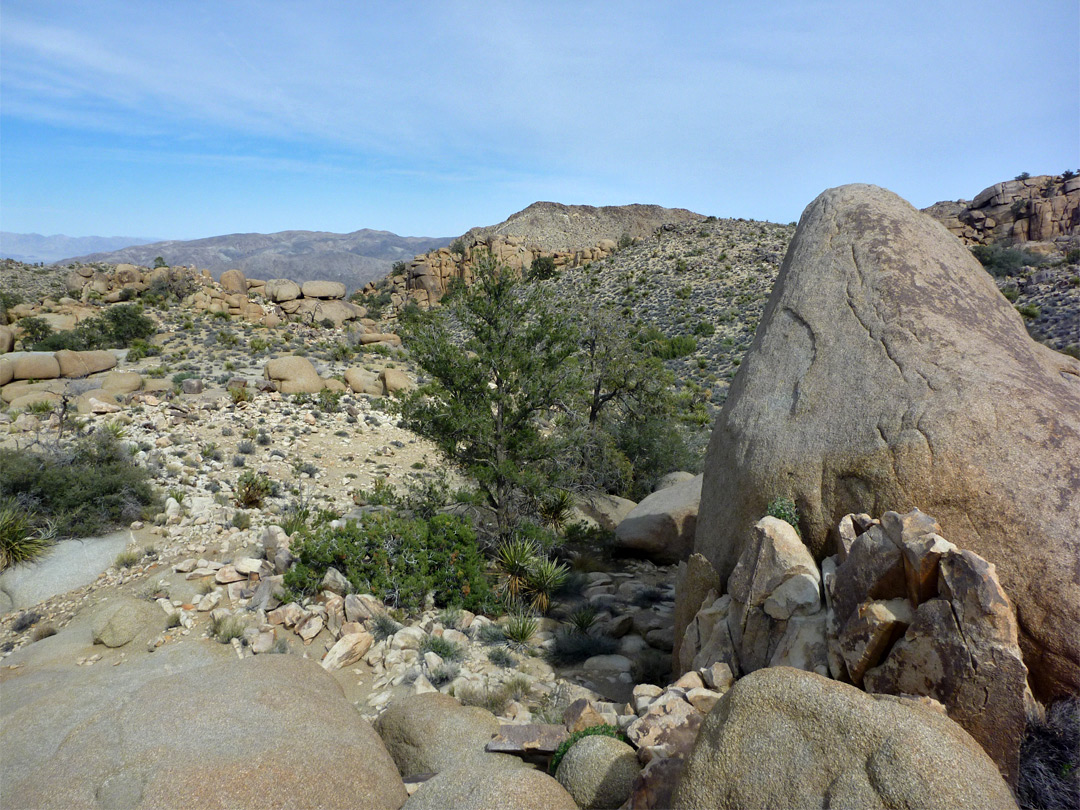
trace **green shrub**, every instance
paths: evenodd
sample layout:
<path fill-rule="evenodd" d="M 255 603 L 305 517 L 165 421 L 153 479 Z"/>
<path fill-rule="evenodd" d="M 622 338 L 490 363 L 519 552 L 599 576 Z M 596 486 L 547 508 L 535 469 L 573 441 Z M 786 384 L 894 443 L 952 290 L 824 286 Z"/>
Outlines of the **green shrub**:
<path fill-rule="evenodd" d="M 234 616 L 226 616 L 218 618 L 212 618 L 211 623 L 211 633 L 216 640 L 223 644 L 231 642 L 235 638 L 242 638 L 245 627 L 245 624 L 241 618 Z"/>
<path fill-rule="evenodd" d="M 503 684 L 492 686 L 468 685 L 456 690 L 454 695 L 462 705 L 471 706 L 478 706 L 485 709 L 498 716 L 504 715 L 508 708 L 511 701 L 520 699 L 529 693 L 530 685 L 526 677 L 519 675 L 515 675 Z"/>
<path fill-rule="evenodd" d="M 700 321 L 694 326 L 693 331 L 695 335 L 707 337 L 715 334 L 715 325 L 708 321 Z"/>
<path fill-rule="evenodd" d="M 1015 306 L 1016 310 L 1026 319 L 1034 319 L 1039 317 L 1041 313 L 1040 308 L 1034 304 L 1027 304 L 1020 306 Z"/>
<path fill-rule="evenodd" d="M 327 568 L 332 566 L 340 570 L 360 593 L 370 593 L 397 607 L 410 611 L 419 611 L 428 592 L 432 593 L 437 606 L 458 606 L 473 612 L 482 612 L 491 606 L 491 591 L 475 532 L 464 520 L 456 516 L 437 515 L 428 520 L 383 513 L 369 513 L 336 528 L 325 525 L 313 531 L 291 550 L 299 562 L 285 575 L 285 584 L 299 593 L 314 594 Z"/>
<path fill-rule="evenodd" d="M 249 514 L 243 511 L 239 510 L 233 514 L 231 521 L 231 525 L 238 529 L 245 530 L 251 527 L 251 518 Z"/>
<path fill-rule="evenodd" d="M 371 630 L 373 636 L 376 641 L 382 641 L 392 636 L 401 629 L 401 625 L 397 622 L 388 614 L 384 612 L 380 612 L 372 618 Z"/>
<path fill-rule="evenodd" d="M 36 344 L 53 334 L 53 329 L 50 324 L 41 317 L 33 316 L 29 316 L 23 318 L 18 321 L 18 325 L 22 330 L 24 335 L 23 340 L 25 344 L 32 345 Z"/>
<path fill-rule="evenodd" d="M 512 668 L 517 666 L 518 660 L 504 647 L 496 647 L 489 650 L 487 656 L 489 661 L 496 666 L 507 668 Z"/>
<path fill-rule="evenodd" d="M 463 611 L 457 607 L 448 607 L 439 612 L 438 617 L 439 622 L 444 628 L 453 629 L 459 629 L 464 616 Z"/>
<path fill-rule="evenodd" d="M 114 561 L 114 567 L 119 568 L 130 568 L 139 562 L 142 558 L 142 553 L 137 550 L 125 550 L 118 554 Z"/>
<path fill-rule="evenodd" d="M 766 509 L 766 514 L 775 518 L 785 521 L 799 532 L 799 525 L 797 508 L 793 500 L 788 497 L 778 497 L 770 501 Z"/>
<path fill-rule="evenodd" d="M 78 351 L 108 348 L 126 348 L 138 340 L 144 341 L 156 333 L 155 323 L 143 313 L 142 305 L 135 304 L 120 304 L 109 307 L 101 315 L 84 320 L 73 329 L 49 334 L 34 343 L 34 349 L 40 351 L 56 351 L 65 349 Z"/>
<path fill-rule="evenodd" d="M 502 626 L 494 623 L 491 623 L 482 625 L 476 635 L 477 640 L 482 643 L 491 645 L 500 644 L 505 644 L 507 637 L 505 632 Z"/>
<path fill-rule="evenodd" d="M 610 725 L 595 725 L 572 734 L 562 743 L 558 747 L 552 757 L 549 767 L 549 773 L 555 774 L 563 758 L 573 745 L 584 737 L 597 735 L 611 737 L 625 742 L 626 738 L 617 727 Z"/>
<path fill-rule="evenodd" d="M 100 427 L 91 434 L 82 437 L 65 448 L 46 453 L 0 449 L 0 498 L 14 498 L 40 521 L 53 520 L 58 536 L 92 536 L 119 524 L 138 519 L 146 508 L 159 502 L 150 480 L 149 473 L 132 462 L 130 454 L 115 435 Z"/>
<path fill-rule="evenodd" d="M 1002 277 L 1014 275 L 1026 266 L 1038 266 L 1044 263 L 1044 258 L 1019 248 L 1008 248 L 998 245 L 978 245 L 971 249 L 972 253 L 991 274 L 996 277 Z"/>
<path fill-rule="evenodd" d="M 432 652 L 446 661 L 461 661 L 465 656 L 465 650 L 458 644 L 440 636 L 427 634 L 422 641 L 419 648 L 421 653 Z"/>
<path fill-rule="evenodd" d="M 235 491 L 235 503 L 242 508 L 260 507 L 265 498 L 275 496 L 279 489 L 278 484 L 267 475 L 249 470 L 245 470 L 239 477 Z"/>
<path fill-rule="evenodd" d="M 532 261 L 529 271 L 529 278 L 536 280 L 545 280 L 555 277 L 556 269 L 554 258 L 550 256 L 538 256 Z"/>
<path fill-rule="evenodd" d="M 519 612 L 510 615 L 502 628 L 507 643 L 520 649 L 529 645 L 539 628 L 539 622 L 537 618 L 527 613 Z"/>

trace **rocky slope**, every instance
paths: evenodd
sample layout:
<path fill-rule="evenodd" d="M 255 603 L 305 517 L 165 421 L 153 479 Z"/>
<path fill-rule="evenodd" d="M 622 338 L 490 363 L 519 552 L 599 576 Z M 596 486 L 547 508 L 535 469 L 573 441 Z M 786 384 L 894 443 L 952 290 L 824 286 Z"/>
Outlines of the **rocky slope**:
<path fill-rule="evenodd" d="M 547 252 L 570 251 L 595 244 L 602 240 L 618 241 L 623 237 L 638 239 L 651 236 L 660 226 L 698 221 L 705 217 L 687 210 L 637 204 L 620 206 L 567 205 L 553 202 L 536 202 L 497 225 L 473 228 L 463 237 L 469 241 L 481 241 L 497 235 L 521 237 L 524 243 L 534 243 Z"/>
<path fill-rule="evenodd" d="M 224 270 L 235 268 L 250 276 L 261 278 L 288 278 L 300 282 L 310 280 L 329 280 L 342 282 L 351 290 L 387 273 L 395 262 L 449 243 L 449 238 L 404 237 L 385 231 L 364 229 L 346 234 L 306 231 L 286 231 L 270 234 L 234 234 L 187 241 L 168 241 L 142 245 L 108 253 L 96 253 L 67 259 L 62 263 L 84 262 L 128 263 L 150 267 L 159 255 L 168 265 L 192 265 L 210 270 L 216 277 Z"/>

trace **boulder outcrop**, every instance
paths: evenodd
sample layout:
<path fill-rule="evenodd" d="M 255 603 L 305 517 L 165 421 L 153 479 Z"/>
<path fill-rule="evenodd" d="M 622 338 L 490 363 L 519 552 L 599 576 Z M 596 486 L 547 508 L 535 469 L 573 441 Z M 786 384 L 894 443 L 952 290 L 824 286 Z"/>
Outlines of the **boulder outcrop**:
<path fill-rule="evenodd" d="M 854 185 L 825 191 L 804 213 L 752 345 L 717 422 L 708 451 L 695 546 L 726 580 L 733 570 L 756 521 L 772 498 L 790 495 L 799 507 L 801 536 L 818 560 L 829 554 L 839 540 L 835 528 L 846 514 L 920 508 L 936 516 L 946 538 L 996 564 L 1000 580 L 1017 610 L 1021 645 L 1037 696 L 1044 698 L 1080 691 L 1080 586 L 1074 566 L 1080 551 L 1080 362 L 1035 343 L 1028 335 L 1020 317 L 967 249 L 935 222 L 892 193 L 874 186 Z"/>
<path fill-rule="evenodd" d="M 942 202 L 924 210 L 967 244 L 989 244 L 1001 242 L 1054 241 L 1077 235 L 1080 231 L 1080 177 L 1059 175 L 1024 176 L 996 184 L 980 192 L 972 201 Z"/>

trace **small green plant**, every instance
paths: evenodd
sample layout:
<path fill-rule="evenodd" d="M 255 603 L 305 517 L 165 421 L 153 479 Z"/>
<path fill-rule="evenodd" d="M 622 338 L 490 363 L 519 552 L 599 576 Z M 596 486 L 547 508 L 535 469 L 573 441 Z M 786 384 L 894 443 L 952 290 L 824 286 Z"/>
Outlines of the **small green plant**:
<path fill-rule="evenodd" d="M 785 521 L 799 532 L 798 510 L 795 503 L 790 497 L 778 497 L 770 501 L 766 509 L 766 515 Z"/>
<path fill-rule="evenodd" d="M 211 635 L 219 642 L 225 644 L 243 636 L 245 625 L 244 621 L 240 617 L 232 616 L 224 616 L 211 619 Z"/>
<path fill-rule="evenodd" d="M 1041 315 L 1041 311 L 1040 307 L 1034 304 L 1026 304 L 1015 307 L 1018 313 L 1026 319 L 1036 319 Z"/>
<path fill-rule="evenodd" d="M 617 727 L 610 725 L 595 725 L 572 734 L 562 743 L 558 747 L 552 757 L 549 767 L 549 773 L 555 774 L 563 758 L 573 745 L 584 737 L 597 735 L 611 737 L 625 742 L 626 738 Z"/>
<path fill-rule="evenodd" d="M 233 515 L 231 521 L 231 525 L 236 528 L 242 530 L 247 530 L 251 525 L 251 518 L 249 514 L 241 510 L 237 510 Z"/>
<path fill-rule="evenodd" d="M 549 651 L 548 656 L 552 663 L 561 666 L 571 666 L 581 662 L 595 655 L 604 655 L 616 653 L 619 645 L 617 640 L 608 635 L 600 634 L 583 634 L 573 629 L 564 627 L 556 632 L 553 644 Z"/>
<path fill-rule="evenodd" d="M 255 453 L 255 444 L 251 441 L 246 439 L 239 442 L 237 448 L 237 452 L 244 455 L 250 455 Z"/>
<path fill-rule="evenodd" d="M 245 386 L 233 386 L 228 389 L 229 396 L 231 401 L 234 405 L 242 403 L 253 401 L 253 395 L 250 389 Z"/>
<path fill-rule="evenodd" d="M 535 280 L 545 280 L 553 278 L 556 272 L 556 268 L 554 258 L 550 256 L 538 256 L 532 262 L 529 269 L 529 278 Z"/>
<path fill-rule="evenodd" d="M 427 634 L 421 642 L 420 649 L 421 653 L 432 652 L 446 661 L 459 661 L 463 659 L 465 655 L 464 649 L 458 644 L 440 636 Z"/>
<path fill-rule="evenodd" d="M 510 614 L 503 626 L 503 631 L 507 643 L 512 647 L 522 649 L 528 647 L 539 628 L 539 620 L 534 616 L 524 612 Z"/>
<path fill-rule="evenodd" d="M 382 641 L 394 635 L 401 629 L 401 625 L 388 614 L 384 612 L 379 612 L 371 620 L 371 628 L 372 634 L 376 641 Z"/>
<path fill-rule="evenodd" d="M 276 495 L 278 486 L 269 476 L 246 469 L 239 477 L 235 490 L 235 503 L 242 508 L 260 507 L 266 498 Z"/>
<path fill-rule="evenodd" d="M 439 612 L 438 617 L 438 621 L 446 628 L 459 629 L 464 617 L 463 611 L 457 607 L 448 607 Z"/>
<path fill-rule="evenodd" d="M 584 635 L 588 634 L 592 630 L 598 619 L 598 613 L 593 607 L 585 606 L 574 611 L 568 618 L 567 622 L 574 632 Z"/>
<path fill-rule="evenodd" d="M 430 683 L 435 687 L 439 687 L 453 681 L 460 673 L 460 666 L 454 663 L 449 663 L 445 662 L 430 669 L 427 676 Z"/>
<path fill-rule="evenodd" d="M 117 558 L 113 561 L 112 565 L 118 568 L 130 568 L 137 563 L 144 557 L 142 552 L 132 549 L 128 549 L 117 554 Z"/>
<path fill-rule="evenodd" d="M 487 654 L 488 660 L 493 664 L 500 667 L 509 668 L 517 667 L 518 661 L 505 647 L 496 647 L 489 650 Z"/>
<path fill-rule="evenodd" d="M 333 391 L 329 389 L 324 389 L 318 393 L 317 400 L 319 409 L 327 413 L 337 413 L 340 409 L 340 401 L 344 392 L 340 391 Z"/>
<path fill-rule="evenodd" d="M 178 611 L 168 615 L 166 619 L 166 629 L 172 629 L 181 626 L 181 615 Z"/>
<path fill-rule="evenodd" d="M 503 627 L 501 625 L 493 623 L 484 623 L 476 634 L 476 639 L 483 644 L 492 645 L 498 645 L 505 644 L 507 637 Z"/>
<path fill-rule="evenodd" d="M 31 562 L 41 557 L 51 548 L 55 541 L 55 526 L 35 526 L 35 516 L 14 498 L 6 497 L 0 500 L 0 571 L 19 563 Z"/>

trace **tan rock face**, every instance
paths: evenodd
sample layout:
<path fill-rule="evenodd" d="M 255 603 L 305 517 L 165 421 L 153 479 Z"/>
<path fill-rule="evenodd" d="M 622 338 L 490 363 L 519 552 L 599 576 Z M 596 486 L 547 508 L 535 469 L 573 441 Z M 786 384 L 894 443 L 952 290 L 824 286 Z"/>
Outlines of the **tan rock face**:
<path fill-rule="evenodd" d="M 616 542 L 620 547 L 644 554 L 660 564 L 671 564 L 687 558 L 692 550 L 701 494 L 702 479 L 699 475 L 692 480 L 652 493 L 641 501 L 616 527 Z"/>
<path fill-rule="evenodd" d="M 374 396 L 382 396 L 384 392 L 383 384 L 375 373 L 358 368 L 350 368 L 343 373 L 346 383 L 354 393 L 362 393 Z"/>
<path fill-rule="evenodd" d="M 722 578 L 731 572 L 755 522 L 773 496 L 789 493 L 799 507 L 804 540 L 819 560 L 836 547 L 835 528 L 846 513 L 904 511 L 917 506 L 938 518 L 940 535 L 997 565 L 999 576 L 1020 617 L 1020 640 L 1037 695 L 1043 698 L 1080 691 L 1080 585 L 1072 562 L 1080 557 L 1080 362 L 1033 342 L 1013 308 L 965 247 L 934 222 L 888 191 L 870 186 L 848 186 L 824 192 L 804 213 L 747 358 L 740 367 L 710 442 L 695 549 L 709 558 Z M 907 576 L 900 550 L 901 593 L 906 596 Z"/>
<path fill-rule="evenodd" d="M 224 290 L 229 293 L 247 295 L 248 285 L 247 280 L 243 272 L 238 269 L 230 269 L 223 272 L 220 278 L 219 283 Z"/>
<path fill-rule="evenodd" d="M 285 279 L 271 279 L 266 282 L 265 289 L 265 294 L 272 302 L 277 303 L 292 301 L 300 297 L 301 293 L 301 289 L 295 282 Z"/>
<path fill-rule="evenodd" d="M 967 244 L 989 244 L 999 242 L 1047 241 L 1075 234 L 1080 230 L 1080 178 L 1066 179 L 1062 176 L 1043 175 L 998 183 L 982 191 L 970 203 L 941 203 L 924 210 Z"/>
<path fill-rule="evenodd" d="M 82 377 L 114 368 L 117 364 L 116 358 L 111 352 L 102 350 L 86 351 L 77 351 L 61 350 L 54 353 L 60 369 L 60 376 L 68 378 Z"/>
<path fill-rule="evenodd" d="M 60 366 L 52 352 L 27 352 L 18 354 L 13 357 L 12 373 L 15 380 L 32 380 L 54 379 L 60 376 Z"/>
<path fill-rule="evenodd" d="M 392 395 L 403 392 L 407 392 L 415 387 L 415 383 L 403 372 L 396 369 L 383 369 L 380 373 L 379 378 L 383 383 L 386 395 Z"/>
<path fill-rule="evenodd" d="M 960 726 L 916 702 L 870 696 L 848 685 L 790 668 L 767 668 L 739 680 L 706 718 L 681 776 L 671 805 L 675 808 L 708 808 L 853 807 L 950 807 L 1016 808 L 1015 800 L 989 757 Z"/>
<path fill-rule="evenodd" d="M 6 325 L 0 325 L 0 355 L 12 351 L 14 344 L 14 334 L 11 328 Z"/>
<path fill-rule="evenodd" d="M 301 292 L 305 298 L 328 299 L 341 299 L 345 298 L 346 292 L 346 288 L 343 283 L 330 281 L 305 281 L 301 287 Z"/>
<path fill-rule="evenodd" d="M 288 356 L 269 360 L 264 368 L 264 374 L 267 379 L 277 382 L 280 393 L 291 394 L 304 392 L 309 393 L 316 393 L 324 388 L 323 382 L 310 361 L 303 357 Z"/>

